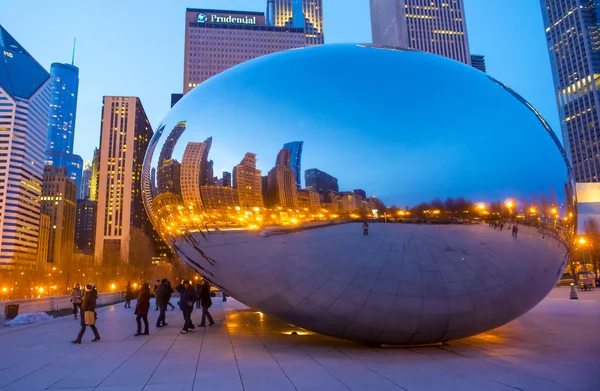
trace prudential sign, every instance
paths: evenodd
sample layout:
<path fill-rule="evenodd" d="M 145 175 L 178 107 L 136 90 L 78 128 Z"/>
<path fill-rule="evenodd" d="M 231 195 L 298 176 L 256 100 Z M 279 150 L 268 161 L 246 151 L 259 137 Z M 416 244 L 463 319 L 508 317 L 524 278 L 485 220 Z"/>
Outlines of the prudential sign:
<path fill-rule="evenodd" d="M 219 16 L 214 14 L 208 15 L 203 13 L 199 13 L 197 17 L 197 23 L 218 23 L 237 24 L 256 25 L 256 17 L 240 16 L 241 17 L 231 15 L 225 16 Z"/>

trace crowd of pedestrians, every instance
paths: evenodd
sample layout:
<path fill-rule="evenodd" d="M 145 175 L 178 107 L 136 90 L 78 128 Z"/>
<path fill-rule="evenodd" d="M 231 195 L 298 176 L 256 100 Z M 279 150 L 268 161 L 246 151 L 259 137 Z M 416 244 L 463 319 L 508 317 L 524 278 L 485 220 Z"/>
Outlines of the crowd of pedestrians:
<path fill-rule="evenodd" d="M 175 306 L 169 301 L 176 291 L 179 295 L 178 305 L 185 321 L 180 334 L 186 334 L 196 328 L 193 323 L 191 317 L 195 307 L 202 310 L 201 321 L 198 327 L 205 327 L 207 319 L 210 327 L 216 323 L 209 311 L 212 302 L 209 282 L 203 279 L 194 287 L 190 280 L 183 280 L 174 290 L 169 279 L 156 280 L 153 290 L 155 299 L 155 310 L 160 311 L 156 323 L 156 328 L 167 327 L 166 313 L 169 306 L 174 310 Z M 77 283 L 71 292 L 71 301 L 73 305 L 73 314 L 75 319 L 80 318 L 81 329 L 73 343 L 79 345 L 89 325 L 94 335 L 93 343 L 101 339 L 96 324 L 97 317 L 96 308 L 96 303 L 98 296 L 98 292 L 94 284 L 90 283 L 83 288 Z M 134 313 L 136 317 L 137 330 L 134 336 L 140 336 L 149 335 L 149 327 L 148 316 L 150 309 L 151 290 L 148 283 L 143 283 L 139 292 L 134 292 L 131 282 L 128 282 L 125 291 L 125 308 L 131 308 L 131 301 L 137 297 Z M 222 301 L 226 301 L 227 296 L 223 293 Z"/>
<path fill-rule="evenodd" d="M 511 225 L 509 222 L 507 229 L 510 232 L 512 237 L 517 238 L 518 234 L 519 226 L 515 223 Z M 502 231 L 504 227 L 504 222 L 500 221 L 490 221 L 488 222 L 489 226 L 494 228 L 494 230 L 498 229 Z"/>

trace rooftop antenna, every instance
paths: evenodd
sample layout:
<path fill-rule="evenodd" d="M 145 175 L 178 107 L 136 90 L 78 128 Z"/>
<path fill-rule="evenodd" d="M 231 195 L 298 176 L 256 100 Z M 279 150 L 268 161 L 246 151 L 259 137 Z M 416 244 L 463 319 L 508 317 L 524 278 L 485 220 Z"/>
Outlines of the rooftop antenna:
<path fill-rule="evenodd" d="M 74 65 L 75 50 L 76 44 L 76 37 L 74 37 L 74 41 L 72 55 L 72 61 L 71 65 Z"/>

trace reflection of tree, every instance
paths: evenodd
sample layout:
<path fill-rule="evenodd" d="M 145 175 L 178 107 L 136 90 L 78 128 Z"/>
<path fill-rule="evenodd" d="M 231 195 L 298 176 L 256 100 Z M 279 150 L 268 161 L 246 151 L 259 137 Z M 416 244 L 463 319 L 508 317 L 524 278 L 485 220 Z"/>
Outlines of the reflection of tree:
<path fill-rule="evenodd" d="M 585 270 L 593 273 L 596 279 L 600 277 L 600 227 L 596 219 L 591 217 L 584 220 L 584 231 L 586 240 L 588 245 L 582 248 L 583 253 L 580 258 Z"/>
<path fill-rule="evenodd" d="M 137 228 L 132 228 L 130 236 L 130 246 L 128 266 L 134 274 L 145 272 L 146 273 L 148 272 L 152 264 L 152 258 L 154 254 L 152 239 L 145 233 L 143 229 L 135 227 Z"/>

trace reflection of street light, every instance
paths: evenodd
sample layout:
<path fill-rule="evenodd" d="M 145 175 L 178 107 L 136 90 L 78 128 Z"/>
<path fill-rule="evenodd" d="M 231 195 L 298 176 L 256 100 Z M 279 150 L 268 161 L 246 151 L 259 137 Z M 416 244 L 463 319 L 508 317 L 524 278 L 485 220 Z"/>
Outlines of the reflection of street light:
<path fill-rule="evenodd" d="M 113 284 L 115 283 L 111 284 L 111 289 L 114 290 L 115 290 L 115 284 Z"/>
<path fill-rule="evenodd" d="M 514 206 L 514 202 L 510 200 L 507 200 L 505 204 L 507 208 L 512 209 Z"/>
<path fill-rule="evenodd" d="M 137 288 L 139 286 L 137 285 L 139 284 L 135 283 L 133 284 L 134 288 Z"/>
<path fill-rule="evenodd" d="M 582 236 L 579 240 L 579 243 L 582 245 L 584 245 L 586 242 L 585 238 L 583 237 Z"/>
<path fill-rule="evenodd" d="M 477 205 L 477 209 L 481 211 L 482 211 L 486 209 L 486 205 L 484 203 L 480 203 Z"/>

